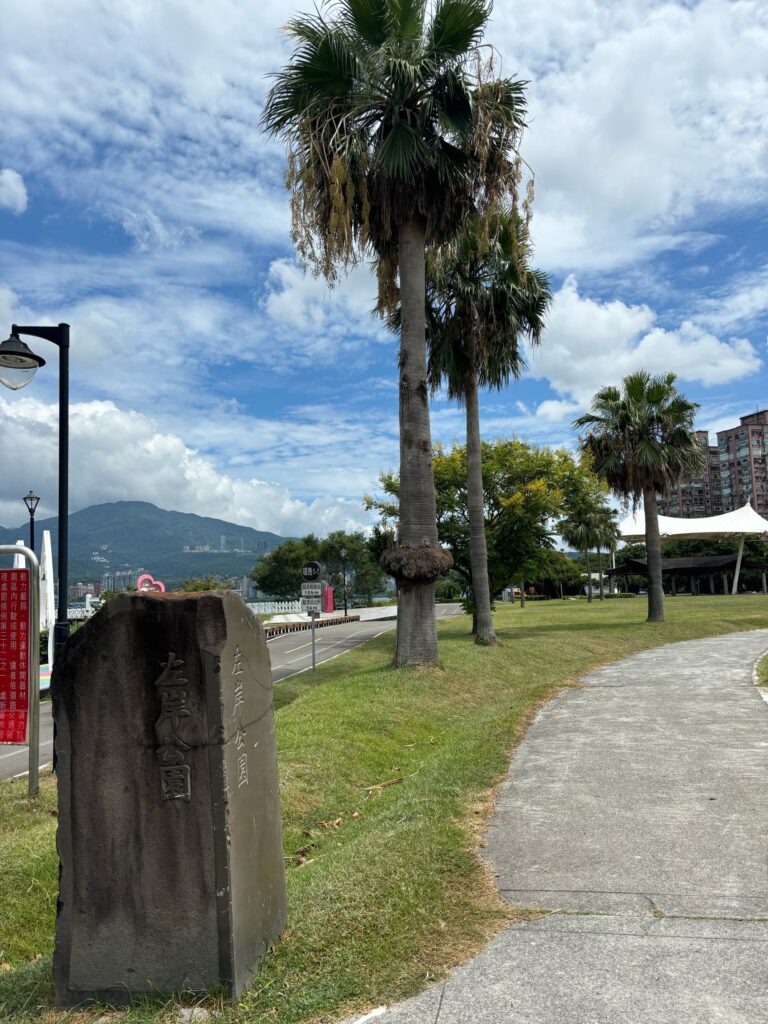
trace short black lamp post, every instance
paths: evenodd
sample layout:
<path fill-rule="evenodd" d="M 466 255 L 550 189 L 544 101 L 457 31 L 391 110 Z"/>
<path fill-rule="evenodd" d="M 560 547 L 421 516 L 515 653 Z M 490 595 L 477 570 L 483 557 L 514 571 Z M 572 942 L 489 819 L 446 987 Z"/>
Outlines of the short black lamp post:
<path fill-rule="evenodd" d="M 35 548 L 35 542 L 34 519 L 36 509 L 39 502 L 40 498 L 30 490 L 23 500 L 29 512 L 29 547 L 33 552 Z"/>
<path fill-rule="evenodd" d="M 10 337 L 0 344 L 0 383 L 12 390 L 18 390 L 30 383 L 38 368 L 45 365 L 45 360 L 32 351 L 21 339 L 19 335 L 27 335 L 50 341 L 59 348 L 59 458 L 58 491 L 58 591 L 57 616 L 54 628 L 54 651 L 58 651 L 69 635 L 69 627 L 67 603 L 68 575 L 68 497 L 69 399 L 69 324 L 62 323 L 57 326 L 23 326 L 13 325 Z"/>
<path fill-rule="evenodd" d="M 345 548 L 341 548 L 339 552 L 342 566 L 343 588 L 344 612 L 345 618 L 347 615 L 347 585 L 346 562 L 347 552 Z"/>

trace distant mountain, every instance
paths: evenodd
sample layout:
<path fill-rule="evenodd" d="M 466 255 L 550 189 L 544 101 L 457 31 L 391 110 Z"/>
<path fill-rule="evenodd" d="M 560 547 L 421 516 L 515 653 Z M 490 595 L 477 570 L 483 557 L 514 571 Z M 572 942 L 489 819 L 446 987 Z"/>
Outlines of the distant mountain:
<path fill-rule="evenodd" d="M 279 545 L 285 539 L 276 534 L 238 525 L 227 521 L 161 509 L 151 503 L 134 501 L 121 501 L 91 506 L 69 515 L 69 583 L 100 581 L 103 573 L 141 568 L 172 587 L 185 578 L 204 577 L 209 574 L 226 577 L 247 575 L 259 558 Z M 36 521 L 35 533 L 38 555 L 43 530 L 51 531 L 56 572 L 57 518 Z M 0 527 L 0 544 L 14 543 L 19 539 L 28 540 L 28 522 L 14 528 Z"/>

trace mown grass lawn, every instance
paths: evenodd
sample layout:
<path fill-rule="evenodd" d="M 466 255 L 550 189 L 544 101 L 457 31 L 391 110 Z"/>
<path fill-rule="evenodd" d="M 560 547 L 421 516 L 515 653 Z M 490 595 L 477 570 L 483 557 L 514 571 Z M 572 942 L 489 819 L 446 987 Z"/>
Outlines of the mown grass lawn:
<path fill-rule="evenodd" d="M 415 993 L 480 948 L 510 919 L 477 855 L 482 826 L 492 806 L 492 794 L 533 711 L 552 694 L 591 668 L 654 645 L 768 625 L 768 597 L 670 598 L 665 624 L 647 625 L 645 600 L 530 603 L 523 609 L 500 606 L 496 614 L 499 648 L 476 648 L 468 634 L 468 619 L 460 618 L 441 623 L 441 669 L 425 671 L 394 670 L 389 666 L 393 640 L 390 633 L 320 668 L 276 685 L 278 735 L 290 919 L 287 935 L 264 964 L 251 991 L 237 1007 L 225 1006 L 213 996 L 206 1003 L 230 1024 L 325 1022 Z M 0 1019 L 18 1021 L 59 1018 L 51 1007 L 50 963 L 56 899 L 55 782 L 48 777 L 38 801 L 27 801 L 24 781 L 0 784 Z M 127 1022 L 169 1020 L 178 1005 L 144 1002 L 122 1015 Z"/>

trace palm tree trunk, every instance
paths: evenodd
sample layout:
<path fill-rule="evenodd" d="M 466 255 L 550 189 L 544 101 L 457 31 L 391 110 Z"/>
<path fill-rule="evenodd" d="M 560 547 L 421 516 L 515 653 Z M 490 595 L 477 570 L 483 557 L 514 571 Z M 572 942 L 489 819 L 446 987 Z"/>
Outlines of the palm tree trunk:
<path fill-rule="evenodd" d="M 597 550 L 599 582 L 599 599 L 604 601 L 603 585 L 604 587 L 603 579 L 602 556 L 602 550 L 598 545 Z"/>
<path fill-rule="evenodd" d="M 476 616 L 475 643 L 492 646 L 498 642 L 493 628 L 484 519 L 484 499 L 477 377 L 474 367 L 466 382 L 465 394 L 467 454 L 467 496 L 469 527 L 470 560 Z"/>
<path fill-rule="evenodd" d="M 646 547 L 648 574 L 648 614 L 647 621 L 652 622 L 664 621 L 664 611 L 661 560 L 661 546 L 658 519 L 656 493 L 653 488 L 647 488 L 643 492 L 645 513 Z"/>
<path fill-rule="evenodd" d="M 592 603 L 593 597 L 592 579 L 589 552 L 589 550 L 585 550 L 585 561 L 587 577 L 587 595 L 588 603 Z"/>
<path fill-rule="evenodd" d="M 399 226 L 399 267 L 401 310 L 401 331 L 399 361 L 400 487 L 399 543 L 405 547 L 438 546 L 431 435 L 426 374 L 425 319 L 425 224 L 414 218 Z M 404 580 L 400 584 L 397 639 L 395 665 L 437 665 L 438 655 L 434 582 Z"/>

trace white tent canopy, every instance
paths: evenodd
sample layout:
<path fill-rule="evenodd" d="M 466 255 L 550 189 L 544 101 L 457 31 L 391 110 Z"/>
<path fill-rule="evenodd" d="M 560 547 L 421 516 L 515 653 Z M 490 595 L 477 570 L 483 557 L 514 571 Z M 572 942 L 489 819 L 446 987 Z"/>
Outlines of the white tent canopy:
<path fill-rule="evenodd" d="M 688 519 L 663 516 L 658 516 L 661 539 L 725 539 L 736 536 L 741 538 L 732 592 L 736 594 L 743 552 L 745 535 L 768 537 L 768 521 L 758 514 L 750 504 L 745 504 L 742 508 L 717 516 Z M 626 542 L 645 541 L 645 516 L 641 510 L 624 519 L 619 525 L 620 538 Z"/>
<path fill-rule="evenodd" d="M 768 521 L 759 515 L 749 503 L 741 508 L 718 516 L 685 519 L 659 515 L 659 530 L 662 538 L 688 539 L 713 539 L 744 535 L 768 536 Z M 619 531 L 623 541 L 645 541 L 645 517 L 642 510 L 624 519 L 619 525 Z"/>

